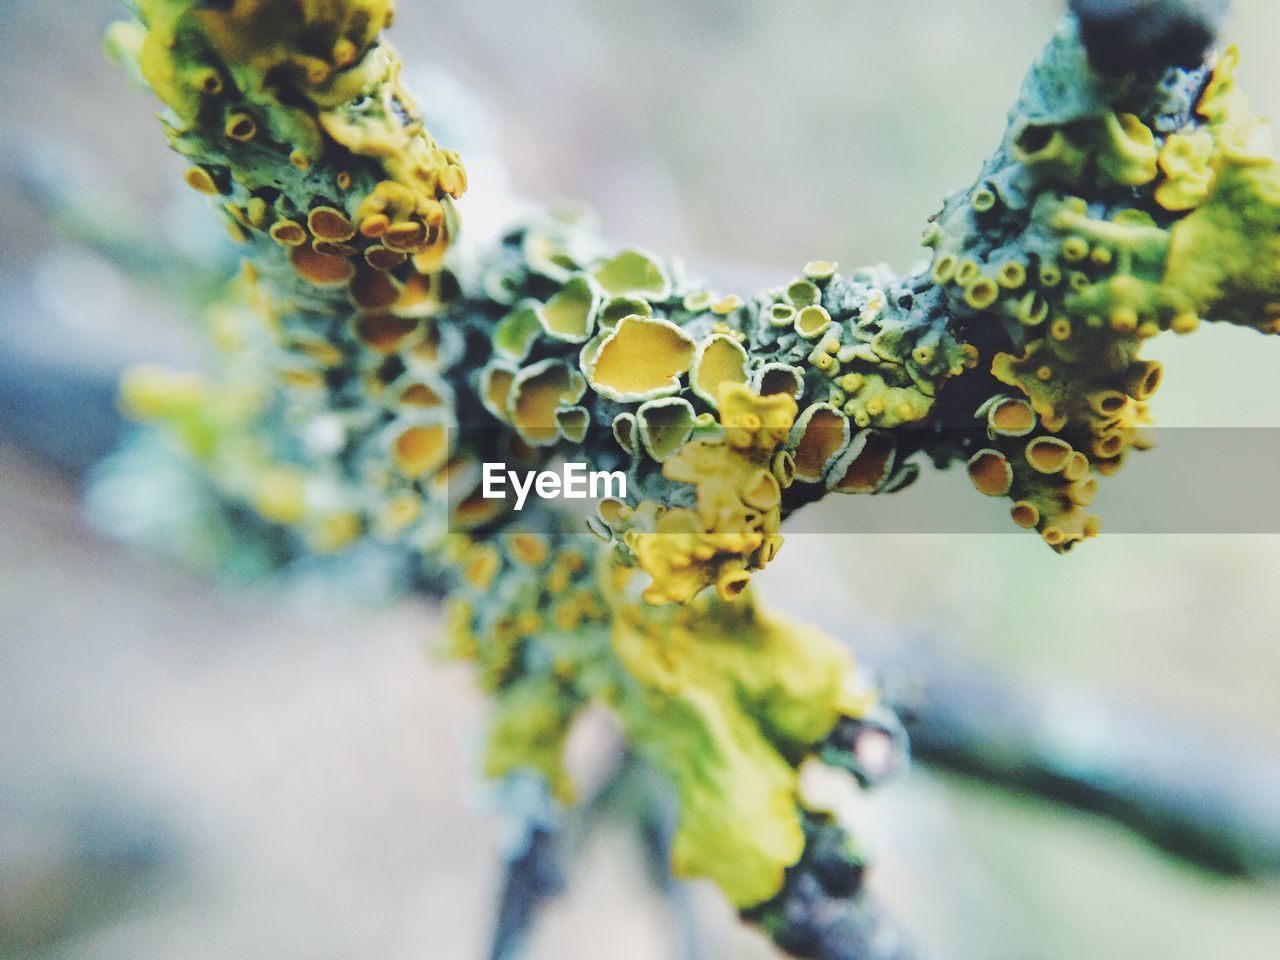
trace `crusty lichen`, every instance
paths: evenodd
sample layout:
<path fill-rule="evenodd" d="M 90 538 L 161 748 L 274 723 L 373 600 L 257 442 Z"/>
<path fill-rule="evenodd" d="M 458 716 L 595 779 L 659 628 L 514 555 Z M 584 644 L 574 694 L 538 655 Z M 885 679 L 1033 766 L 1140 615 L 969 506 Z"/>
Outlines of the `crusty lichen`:
<path fill-rule="evenodd" d="M 378 33 L 391 17 L 386 0 L 241 0 L 217 7 L 183 0 L 138 0 L 140 22 L 116 29 L 115 42 L 167 104 L 170 142 L 191 161 L 186 182 L 212 196 L 253 263 L 211 321 L 226 361 L 211 377 L 137 371 L 125 382 L 125 406 L 193 454 L 227 496 L 300 533 L 315 550 L 338 550 L 367 536 L 408 547 L 451 578 L 450 647 L 471 661 L 497 705 L 485 761 L 489 774 L 535 768 L 566 801 L 573 791 L 560 762 L 564 740 L 581 707 L 595 701 L 613 709 L 634 746 L 668 777 L 682 803 L 672 856 L 680 873 L 714 877 L 736 905 L 773 918 L 810 835 L 827 834 L 797 794 L 797 769 L 810 757 L 831 758 L 831 731 L 869 708 L 846 652 L 826 636 L 760 611 L 747 581 L 778 553 L 785 516 L 826 493 L 887 493 L 910 483 L 922 458 L 962 465 L 980 494 L 1010 499 L 1012 520 L 1061 551 L 1097 532 L 1096 483 L 1139 447 L 1162 370 L 1139 355 L 1143 341 L 1161 331 L 1190 332 L 1204 319 L 1280 331 L 1280 178 L 1267 135 L 1234 86 L 1234 49 L 1211 65 L 1102 78 L 1090 67 L 1073 21 L 1066 22 L 1028 77 L 1003 142 L 970 189 L 951 196 L 924 235 L 933 260 L 909 277 L 813 261 L 789 284 L 748 298 L 713 291 L 651 254 L 608 247 L 579 222 L 550 217 L 519 227 L 460 271 L 445 254 L 465 176 L 456 155 L 434 144 L 398 79 L 399 63 Z M 628 499 L 602 501 L 586 535 L 543 503 L 516 515 L 505 502 L 481 496 L 482 462 L 534 468 L 559 455 L 628 475 Z"/>

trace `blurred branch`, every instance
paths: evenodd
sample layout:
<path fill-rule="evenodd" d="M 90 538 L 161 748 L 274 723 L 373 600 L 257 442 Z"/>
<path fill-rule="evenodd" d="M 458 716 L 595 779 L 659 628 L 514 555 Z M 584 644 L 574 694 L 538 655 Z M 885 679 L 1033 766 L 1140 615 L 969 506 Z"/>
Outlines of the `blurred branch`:
<path fill-rule="evenodd" d="M 103 184 L 94 158 L 73 142 L 35 139 L 21 148 L 0 153 L 0 170 L 12 177 L 27 201 L 55 226 L 56 235 L 66 244 L 78 246 L 105 260 L 132 282 L 167 299 L 180 298 L 193 306 L 193 313 L 213 300 L 235 273 L 239 263 L 239 248 L 226 242 L 220 229 L 204 217 L 185 215 L 185 206 L 199 210 L 201 201 L 185 189 L 159 210 L 141 210 L 136 202 Z"/>
<path fill-rule="evenodd" d="M 493 939 L 489 955 L 492 960 L 515 960 L 522 956 L 540 909 L 563 890 L 564 884 L 557 848 L 557 832 L 539 825 L 531 829 L 524 849 L 506 862 L 502 887 L 495 919 Z"/>
<path fill-rule="evenodd" d="M 888 700 L 908 724 L 914 757 L 927 763 L 1114 820 L 1174 856 L 1222 874 L 1252 879 L 1280 874 L 1280 761 L 1262 748 L 1147 713 L 1130 704 L 1107 702 L 1057 689 L 1047 693 L 1001 680 L 974 666 L 915 652 L 870 660 L 880 672 Z"/>
<path fill-rule="evenodd" d="M 622 748 L 592 795 L 562 817 L 558 836 L 530 843 L 522 855 L 510 863 L 496 940 L 512 952 L 492 952 L 490 960 L 516 960 L 526 939 L 538 907 L 548 898 L 538 889 L 550 869 L 558 880 L 561 871 L 580 855 L 591 833 L 602 821 L 613 820 L 635 833 L 644 851 L 651 882 L 662 896 L 678 935 L 675 956 L 682 960 L 705 960 L 714 955 L 688 886 L 672 874 L 671 847 L 679 809 L 669 786 L 637 754 Z M 806 846 L 801 861 L 789 869 L 783 890 L 772 900 L 742 913 L 743 918 L 760 927 L 789 956 L 811 960 L 911 960 L 915 955 L 893 920 L 867 895 L 863 885 L 865 869 L 861 854 L 840 825 L 823 814 L 806 817 Z M 522 876 L 536 887 L 532 897 L 519 889 Z M 501 921 L 516 918 L 523 926 L 504 929 Z M 533 908 L 523 913 L 520 906 L 531 900 Z"/>
<path fill-rule="evenodd" d="M 1090 61 L 1099 70 L 1118 73 L 1138 67 L 1161 68 L 1172 66 L 1195 66 L 1215 41 L 1230 6 L 1230 0 L 1070 0 L 1069 7 L 1079 21 Z"/>
<path fill-rule="evenodd" d="M 22 336 L 30 331 L 9 327 L 0 328 L 0 442 L 11 442 L 72 475 L 81 475 L 117 447 L 124 433 L 124 423 L 116 405 L 118 377 L 98 369 L 79 368 L 41 357 Z M 0 309 L 11 305 L 10 299 L 0 292 Z"/>
<path fill-rule="evenodd" d="M 679 960 L 709 960 L 712 954 L 689 887 L 673 875 L 671 867 L 671 843 L 676 827 L 678 806 L 670 790 L 649 766 L 627 750 L 606 790 L 602 791 L 597 816 L 609 812 L 621 817 L 635 832 L 646 855 L 646 864 L 651 882 L 662 895 L 665 906 L 678 935 L 675 957 Z"/>
<path fill-rule="evenodd" d="M 646 766 L 624 747 L 607 763 L 597 787 L 574 808 L 562 811 L 554 804 L 540 775 L 516 774 L 501 789 L 507 814 L 514 817 L 517 840 L 508 854 L 495 920 L 490 960 L 516 960 L 523 956 L 541 909 L 567 887 L 566 870 L 580 857 L 592 832 L 605 820 L 616 819 L 635 831 L 645 852 L 645 865 L 651 881 L 663 896 L 679 933 L 679 960 L 705 960 L 709 956 L 687 887 L 674 878 L 669 867 L 670 839 L 674 829 L 675 811 L 673 802 Z"/>

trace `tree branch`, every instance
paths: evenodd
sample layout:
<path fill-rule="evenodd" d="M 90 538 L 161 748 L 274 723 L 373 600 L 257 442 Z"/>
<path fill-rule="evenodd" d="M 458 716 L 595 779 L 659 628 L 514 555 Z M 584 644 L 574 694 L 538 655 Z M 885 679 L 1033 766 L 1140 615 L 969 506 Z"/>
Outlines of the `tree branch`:
<path fill-rule="evenodd" d="M 1109 818 L 1175 856 L 1223 874 L 1256 879 L 1280 873 L 1280 762 L 1260 748 L 1125 705 L 1063 690 L 1035 691 L 997 678 L 975 666 L 913 651 L 909 656 L 870 657 L 884 681 L 887 699 L 907 722 L 914 757 L 926 763 L 972 776 L 998 787 L 1018 791 Z"/>

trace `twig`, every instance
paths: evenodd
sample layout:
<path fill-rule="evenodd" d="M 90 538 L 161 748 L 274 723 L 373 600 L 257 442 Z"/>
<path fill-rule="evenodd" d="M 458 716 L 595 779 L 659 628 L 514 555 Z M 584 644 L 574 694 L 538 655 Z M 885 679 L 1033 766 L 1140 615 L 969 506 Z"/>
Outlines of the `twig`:
<path fill-rule="evenodd" d="M 1280 873 L 1280 763 L 1265 751 L 1123 705 L 1061 690 L 1044 693 L 999 680 L 976 667 L 913 651 L 909 655 L 870 660 L 879 670 L 890 702 L 908 724 L 914 757 L 924 762 L 973 776 L 999 787 L 1021 791 L 1112 819 L 1177 857 L 1227 875 L 1254 878 Z"/>

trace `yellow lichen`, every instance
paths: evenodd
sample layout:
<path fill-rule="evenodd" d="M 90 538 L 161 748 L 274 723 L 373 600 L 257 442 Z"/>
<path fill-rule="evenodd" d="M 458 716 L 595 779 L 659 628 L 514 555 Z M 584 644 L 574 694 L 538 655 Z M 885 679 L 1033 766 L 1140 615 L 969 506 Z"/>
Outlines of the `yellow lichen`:
<path fill-rule="evenodd" d="M 796 479 L 807 482 L 818 482 L 822 480 L 828 467 L 845 447 L 850 437 L 850 428 L 848 418 L 828 404 L 816 404 L 807 408 L 800 416 L 792 433 L 792 455 L 794 459 L 794 475 Z"/>
<path fill-rule="evenodd" d="M 839 644 L 813 629 L 758 610 L 744 599 L 732 604 L 706 597 L 690 606 L 671 608 L 660 616 L 624 603 L 615 607 L 610 637 L 613 650 L 641 691 L 618 704 L 623 724 L 641 753 L 672 778 L 680 803 L 670 857 L 676 875 L 713 879 L 740 909 L 766 900 L 780 891 L 786 869 L 798 859 L 805 843 L 799 819 L 797 770 L 778 748 L 782 743 L 813 743 L 828 733 L 839 717 L 866 709 L 844 686 L 852 664 Z"/>
<path fill-rule="evenodd" d="M 999 451 L 991 449 L 983 449 L 971 456 L 967 464 L 968 474 L 976 489 L 987 496 L 1004 496 L 1010 489 L 1013 478 L 1013 471 L 1008 461 Z"/>
<path fill-rule="evenodd" d="M 748 353 L 738 340 L 726 334 L 715 334 L 699 343 L 690 373 L 690 384 L 695 394 L 715 406 L 718 400 L 720 386 L 725 383 L 746 383 Z"/>
<path fill-rule="evenodd" d="M 644 598 L 651 603 L 685 602 L 713 583 L 726 600 L 740 593 L 751 570 L 763 567 L 779 548 L 780 499 L 761 492 L 771 483 L 778 485 L 769 468 L 779 446 L 785 441 L 796 416 L 796 403 L 788 396 L 760 397 L 740 384 L 724 384 L 720 393 L 720 418 L 724 433 L 721 438 L 690 441 L 664 464 L 664 477 L 696 487 L 697 509 L 675 508 L 654 515 L 650 530 L 634 529 L 626 537 L 642 568 L 653 578 Z"/>
<path fill-rule="evenodd" d="M 860 494 L 874 493 L 882 487 L 888 478 L 894 463 L 897 446 L 896 441 L 890 433 L 876 430 L 863 430 L 855 436 L 832 469 L 830 486 L 833 491 L 841 493 Z"/>
<path fill-rule="evenodd" d="M 598 266 L 591 273 L 602 289 L 613 295 L 633 295 L 648 299 L 664 299 L 669 291 L 670 283 L 665 272 L 655 259 L 637 251 L 625 251 Z"/>
<path fill-rule="evenodd" d="M 636 411 L 635 418 L 643 448 L 655 461 L 663 462 L 677 454 L 692 433 L 696 414 L 688 401 L 678 397 L 651 400 L 641 405 Z"/>
<path fill-rule="evenodd" d="M 392 444 L 393 459 L 401 473 L 410 478 L 416 478 L 444 464 L 449 452 L 447 431 L 443 424 L 415 424 L 402 429 L 394 428 Z"/>
<path fill-rule="evenodd" d="M 609 398 L 622 401 L 642 400 L 674 393 L 679 389 L 681 375 L 688 369 L 696 351 L 694 341 L 679 327 L 665 319 L 636 316 L 630 316 L 622 319 L 601 343 L 594 357 L 584 369 L 591 385 L 596 391 Z"/>
<path fill-rule="evenodd" d="M 525 441 L 535 446 L 544 446 L 555 442 L 559 436 L 555 410 L 562 404 L 576 402 L 582 391 L 576 372 L 560 359 L 548 358 L 518 372 L 511 384 L 506 407 L 512 423 Z"/>
<path fill-rule="evenodd" d="M 592 332 L 597 306 L 596 297 L 585 278 L 575 277 L 569 281 L 534 314 L 550 338 L 578 344 L 588 339 Z"/>

